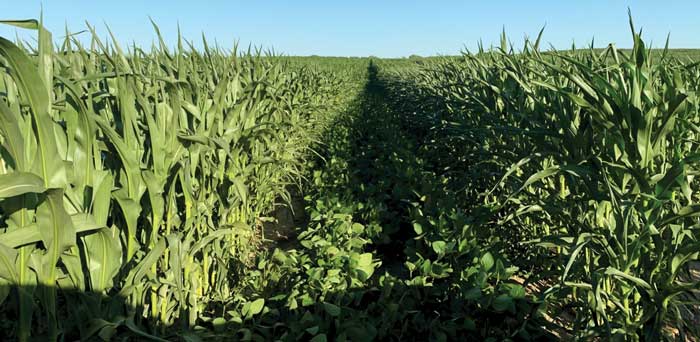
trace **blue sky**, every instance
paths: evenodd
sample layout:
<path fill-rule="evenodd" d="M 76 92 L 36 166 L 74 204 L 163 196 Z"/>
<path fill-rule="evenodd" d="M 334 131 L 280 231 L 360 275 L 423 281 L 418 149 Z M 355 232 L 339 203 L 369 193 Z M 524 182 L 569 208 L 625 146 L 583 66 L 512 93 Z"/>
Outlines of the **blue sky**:
<path fill-rule="evenodd" d="M 497 44 L 502 27 L 517 46 L 525 35 L 535 36 L 541 27 L 547 24 L 543 41 L 559 48 L 569 48 L 572 41 L 585 46 L 593 36 L 600 47 L 614 41 L 619 47 L 628 47 L 631 41 L 627 21 L 627 6 L 632 9 L 637 27 L 644 27 L 646 40 L 661 48 L 669 31 L 672 47 L 700 47 L 699 1 L 604 1 L 600 0 L 578 1 L 428 1 L 400 0 L 306 1 L 302 0 L 192 1 L 122 0 L 118 1 L 82 0 L 73 1 L 43 0 L 45 26 L 57 37 L 63 34 L 66 23 L 73 32 L 85 29 L 85 20 L 97 27 L 101 36 L 105 34 L 104 23 L 108 24 L 122 44 L 131 41 L 148 48 L 156 36 L 147 17 L 152 17 L 159 25 L 169 43 L 175 42 L 178 22 L 185 37 L 198 42 L 203 32 L 209 40 L 217 40 L 223 47 L 229 47 L 237 38 L 243 46 L 251 42 L 290 55 L 317 55 L 397 57 L 411 55 L 457 54 L 464 47 L 473 49 L 480 38 L 486 45 Z M 42 2 L 33 0 L 8 0 L 0 2 L 0 15 L 5 19 L 38 18 Z M 15 28 L 0 27 L 0 36 L 15 39 Z"/>

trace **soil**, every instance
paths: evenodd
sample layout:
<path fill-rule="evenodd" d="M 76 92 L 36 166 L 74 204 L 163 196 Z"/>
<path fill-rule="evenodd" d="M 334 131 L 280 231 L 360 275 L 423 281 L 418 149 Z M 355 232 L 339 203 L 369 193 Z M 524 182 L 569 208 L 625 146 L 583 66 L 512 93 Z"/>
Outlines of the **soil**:
<path fill-rule="evenodd" d="M 288 190 L 291 199 L 291 203 L 279 203 L 273 212 L 269 215 L 270 219 L 263 221 L 263 234 L 266 248 L 271 249 L 277 248 L 288 249 L 295 245 L 296 241 L 297 228 L 305 226 L 308 220 L 308 216 L 305 209 L 305 202 L 303 196 L 298 188 L 289 186 Z"/>

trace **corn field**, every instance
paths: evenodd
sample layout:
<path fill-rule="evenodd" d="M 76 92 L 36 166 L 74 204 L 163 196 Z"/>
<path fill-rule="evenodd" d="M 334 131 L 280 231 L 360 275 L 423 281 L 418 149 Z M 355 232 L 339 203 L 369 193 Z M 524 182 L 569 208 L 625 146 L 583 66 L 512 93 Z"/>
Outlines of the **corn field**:
<path fill-rule="evenodd" d="M 454 57 L 409 59 L 289 57 L 210 44 L 202 37 L 202 50 L 178 34 L 176 47 L 168 46 L 154 23 L 156 42 L 150 49 L 120 45 L 116 36 L 103 41 L 89 25 L 89 47 L 69 31 L 58 45 L 38 20 L 1 22 L 37 33 L 35 44 L 0 38 L 0 334 L 5 340 L 215 340 L 278 341 L 457 340 L 516 341 L 540 340 L 691 341 L 700 338 L 700 207 L 697 176 L 700 164 L 700 64 L 668 49 L 650 50 L 630 19 L 633 49 L 580 49 L 544 51 L 539 47 L 543 32 L 517 52 L 503 33 L 500 46 Z"/>

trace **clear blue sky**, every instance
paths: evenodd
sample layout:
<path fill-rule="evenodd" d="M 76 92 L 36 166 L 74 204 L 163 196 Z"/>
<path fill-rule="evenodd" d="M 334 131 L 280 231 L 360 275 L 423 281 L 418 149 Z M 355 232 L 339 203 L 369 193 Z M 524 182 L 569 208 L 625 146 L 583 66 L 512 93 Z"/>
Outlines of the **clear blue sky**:
<path fill-rule="evenodd" d="M 249 42 L 292 55 L 325 55 L 394 57 L 411 55 L 457 54 L 463 47 L 473 49 L 480 38 L 486 45 L 497 44 L 502 27 L 517 46 L 525 35 L 534 36 L 545 23 L 544 41 L 558 48 L 569 48 L 572 41 L 585 46 L 594 36 L 599 47 L 613 41 L 620 47 L 628 47 L 631 41 L 627 21 L 627 6 L 631 7 L 637 27 L 644 27 L 646 40 L 661 48 L 669 31 L 672 47 L 700 47 L 700 1 L 613 1 L 592 0 L 586 1 L 430 1 L 398 0 L 306 1 L 302 0 L 190 1 L 125 0 L 115 1 L 75 1 L 43 0 L 45 26 L 57 37 L 63 34 L 65 23 L 73 32 L 85 29 L 85 20 L 98 27 L 100 34 L 105 35 L 104 23 L 108 24 L 122 43 L 134 41 L 141 46 L 149 47 L 155 36 L 147 17 L 152 17 L 159 25 L 169 43 L 175 42 L 178 22 L 185 37 L 198 42 L 202 32 L 212 41 L 216 39 L 222 46 L 229 47 L 236 38 L 246 46 Z M 0 3 L 0 15 L 5 19 L 35 18 L 39 15 L 41 0 L 5 0 Z M 15 38 L 15 28 L 0 27 L 0 36 Z"/>

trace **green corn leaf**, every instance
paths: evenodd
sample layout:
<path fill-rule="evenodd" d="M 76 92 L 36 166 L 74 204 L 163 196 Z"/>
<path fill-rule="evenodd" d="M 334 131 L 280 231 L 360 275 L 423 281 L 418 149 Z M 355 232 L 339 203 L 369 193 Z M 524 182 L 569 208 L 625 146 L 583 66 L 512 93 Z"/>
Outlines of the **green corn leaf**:
<path fill-rule="evenodd" d="M 585 240 L 584 242 L 577 245 L 574 249 L 569 256 L 569 259 L 565 267 L 564 271 L 562 275 L 561 281 L 564 282 L 573 264 L 581 251 L 587 245 L 590 240 Z"/>
<path fill-rule="evenodd" d="M 39 226 L 35 223 L 31 223 L 21 228 L 0 235 L 0 243 L 15 248 L 32 244 L 43 240 L 42 239 Z M 96 223 L 95 223 L 89 214 L 80 213 L 78 214 L 71 215 L 71 220 L 76 233 L 85 233 L 105 227 Z"/>
<path fill-rule="evenodd" d="M 10 282 L 15 284 L 19 283 L 18 271 L 16 264 L 18 256 L 18 252 L 14 249 L 9 247 L 4 244 L 0 243 L 0 277 Z"/>
<path fill-rule="evenodd" d="M 17 171 L 28 171 L 29 167 L 28 161 L 25 158 L 25 135 L 20 127 L 18 117 L 7 105 L 4 101 L 0 101 L 0 133 L 3 137 L 3 146 L 8 152 L 12 159 L 14 166 Z"/>
<path fill-rule="evenodd" d="M 22 195 L 28 193 L 42 193 L 47 190 L 44 187 L 44 181 L 39 177 L 31 173 L 19 172 L 13 172 L 15 173 L 4 174 L 0 175 L 0 199 Z"/>
<path fill-rule="evenodd" d="M 28 56 L 16 46 L 0 36 L 0 56 L 4 57 L 14 72 L 14 78 L 23 95 L 27 97 L 32 109 L 33 119 L 36 130 L 38 149 L 39 153 L 36 157 L 38 161 L 35 166 L 42 177 L 46 187 L 61 188 L 68 182 L 63 162 L 56 148 L 54 129 L 55 124 L 51 118 L 49 112 L 50 104 L 45 85 L 39 74 Z"/>
<path fill-rule="evenodd" d="M 113 287 L 113 280 L 121 268 L 122 252 L 121 244 L 113 229 L 101 228 L 83 237 L 84 246 L 87 256 L 87 261 L 90 283 L 90 290 L 97 292 L 103 292 Z"/>
<path fill-rule="evenodd" d="M 605 271 L 605 275 L 610 275 L 625 279 L 632 282 L 637 285 L 647 290 L 652 290 L 652 287 L 645 281 L 641 279 L 628 274 L 621 271 L 612 267 L 608 267 Z"/>

